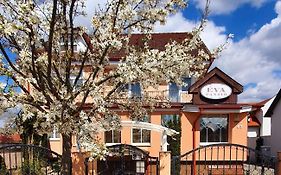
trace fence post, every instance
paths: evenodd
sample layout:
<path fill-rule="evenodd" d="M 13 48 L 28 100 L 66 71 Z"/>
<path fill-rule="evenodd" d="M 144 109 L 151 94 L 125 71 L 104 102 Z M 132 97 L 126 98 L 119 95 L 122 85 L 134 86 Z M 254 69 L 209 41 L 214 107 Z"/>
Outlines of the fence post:
<path fill-rule="evenodd" d="M 277 155 L 277 171 L 276 175 L 281 175 L 281 152 L 278 152 Z"/>
<path fill-rule="evenodd" d="M 169 151 L 163 151 L 159 152 L 159 154 L 160 168 L 159 168 L 160 170 L 160 175 L 171 175 L 171 152 Z"/>

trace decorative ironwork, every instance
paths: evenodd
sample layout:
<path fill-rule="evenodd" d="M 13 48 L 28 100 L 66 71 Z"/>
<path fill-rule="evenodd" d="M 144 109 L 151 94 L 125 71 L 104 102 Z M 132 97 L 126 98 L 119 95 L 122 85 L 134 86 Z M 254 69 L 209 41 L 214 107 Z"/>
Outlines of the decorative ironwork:
<path fill-rule="evenodd" d="M 226 144 L 215 144 L 204 146 L 198 148 L 188 152 L 180 156 L 174 156 L 172 162 L 172 174 L 175 175 L 233 175 L 274 175 L 275 169 L 276 160 L 272 157 L 254 149 L 242 145 L 234 144 Z"/>
<path fill-rule="evenodd" d="M 108 146 L 109 155 L 106 158 L 106 160 L 90 160 L 89 158 L 85 159 L 85 175 L 94 175 L 96 171 L 96 173 L 100 175 L 159 175 L 159 164 L 158 157 L 151 157 L 148 152 L 142 150 L 134 146 L 125 144 L 117 144 L 119 145 Z"/>
<path fill-rule="evenodd" d="M 61 163 L 61 155 L 58 154 L 46 148 L 34 145 L 18 144 L 11 144 L 0 147 L 0 174 L 3 175 L 45 175 L 43 174 L 50 175 L 55 175 L 60 173 Z"/>

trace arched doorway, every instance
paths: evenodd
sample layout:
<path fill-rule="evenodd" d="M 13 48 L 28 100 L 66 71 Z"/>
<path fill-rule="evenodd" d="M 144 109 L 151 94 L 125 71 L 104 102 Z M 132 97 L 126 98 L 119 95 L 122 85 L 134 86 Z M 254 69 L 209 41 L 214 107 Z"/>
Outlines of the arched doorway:
<path fill-rule="evenodd" d="M 149 156 L 149 153 L 134 146 L 125 144 L 116 144 L 118 145 L 108 146 L 108 149 L 109 153 L 105 160 L 97 160 L 96 162 L 96 166 L 93 164 L 95 164 L 94 160 L 92 161 L 87 160 L 86 165 L 86 174 L 91 171 L 90 169 L 96 168 L 96 170 L 97 174 L 102 175 L 145 175 L 149 174 L 158 175 L 159 169 L 159 164 L 158 157 L 153 157 Z"/>

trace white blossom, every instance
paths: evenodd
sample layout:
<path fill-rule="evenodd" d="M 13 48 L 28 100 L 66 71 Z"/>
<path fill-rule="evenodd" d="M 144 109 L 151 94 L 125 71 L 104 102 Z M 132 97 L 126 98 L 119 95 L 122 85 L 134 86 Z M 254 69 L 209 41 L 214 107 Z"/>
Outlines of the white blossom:
<path fill-rule="evenodd" d="M 40 132 L 50 132 L 55 125 L 61 134 L 76 136 L 84 150 L 90 151 L 93 157 L 101 157 L 107 153 L 105 147 L 95 139 L 98 132 L 111 129 L 120 129 L 120 118 L 116 112 L 110 109 L 115 106 L 124 111 L 129 111 L 133 117 L 143 116 L 149 111 L 143 108 L 144 104 L 154 108 L 156 103 L 165 99 L 158 97 L 150 98 L 146 93 L 141 101 L 132 99 L 128 100 L 124 103 L 125 94 L 119 91 L 122 85 L 136 82 L 140 82 L 143 89 L 150 87 L 157 87 L 160 83 L 174 81 L 179 84 L 183 84 L 181 77 L 186 75 L 199 76 L 205 71 L 205 66 L 212 58 L 202 46 L 202 42 L 199 36 L 203 25 L 188 34 L 187 39 L 181 42 L 169 42 L 163 50 L 151 49 L 149 43 L 155 22 L 165 23 L 167 16 L 186 6 L 185 0 L 146 0 L 142 1 L 132 0 L 109 0 L 106 8 L 98 10 L 92 18 L 92 24 L 93 32 L 88 34 L 88 41 L 84 40 L 86 31 L 84 26 L 73 26 L 73 20 L 79 15 L 83 14 L 83 7 L 84 1 L 77 0 L 71 9 L 71 1 L 57 1 L 57 6 L 52 6 L 55 1 L 25 0 L 12 1 L 8 0 L 0 0 L 0 10 L 1 64 L 0 70 L 2 75 L 8 76 L 14 81 L 10 85 L 9 93 L 1 91 L 1 100 L 5 105 L 1 109 L 14 106 L 20 103 L 22 108 L 23 121 L 36 114 L 36 125 Z M 137 31 L 144 34 L 144 47 L 138 48 L 129 43 L 132 33 Z M 117 64 L 112 66 L 110 60 L 113 53 L 124 53 Z M 75 50 L 75 43 L 80 41 L 87 44 L 85 50 Z M 4 54 L 8 50 L 17 55 L 16 59 Z M 192 55 L 192 52 L 197 50 L 197 56 Z M 20 93 L 14 87 L 16 86 L 21 89 Z M 160 104 L 167 107 L 168 103 Z"/>

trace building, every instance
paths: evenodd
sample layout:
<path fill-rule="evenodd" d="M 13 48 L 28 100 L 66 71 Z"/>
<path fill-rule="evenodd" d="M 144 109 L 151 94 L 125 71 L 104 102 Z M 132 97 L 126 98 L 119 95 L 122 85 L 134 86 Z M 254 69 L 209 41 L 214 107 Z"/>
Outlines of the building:
<path fill-rule="evenodd" d="M 158 89 L 153 89 L 153 88 L 142 90 L 139 83 L 129 84 L 124 87 L 124 92 L 127 93 L 126 97 L 130 98 L 133 96 L 141 97 L 142 93 L 146 93 L 150 96 L 162 96 L 169 99 L 171 102 L 171 108 L 156 107 L 154 114 L 143 118 L 142 121 L 131 121 L 130 114 L 123 112 L 119 114 L 122 120 L 122 124 L 123 128 L 121 132 L 113 131 L 102 133 L 99 138 L 109 146 L 119 143 L 131 144 L 135 146 L 139 146 L 144 150 L 149 151 L 151 156 L 158 156 L 159 150 L 165 150 L 168 145 L 160 140 L 168 135 L 171 135 L 177 133 L 161 125 L 162 121 L 162 118 L 168 118 L 174 115 L 180 115 L 180 111 L 185 103 L 190 103 L 192 95 L 188 93 L 188 89 L 196 80 L 192 77 L 186 76 L 188 77 L 183 77 L 183 81 L 189 86 L 183 87 L 179 87 L 174 83 L 169 84 L 165 83 L 161 84 Z M 188 33 L 155 33 L 157 34 L 152 34 L 151 39 L 148 44 L 153 49 L 164 50 L 166 44 L 172 41 L 180 42 L 192 36 Z M 52 151 L 53 150 L 60 153 L 62 152 L 60 135 L 54 131 L 50 139 Z M 143 40 L 146 35 L 140 34 L 132 34 L 129 44 L 138 47 L 143 47 Z M 111 65 L 109 65 L 109 69 L 114 69 L 115 66 L 124 54 L 122 51 L 110 54 L 110 59 Z M 78 40 L 77 45 L 77 50 L 84 50 L 83 44 L 88 44 L 90 48 L 92 48 L 90 41 L 87 35 L 83 35 L 83 40 Z M 202 41 L 201 46 L 205 52 L 211 56 L 209 51 Z M 79 151 L 78 145 L 74 142 L 73 152 Z M 211 63 L 210 61 L 204 69 L 206 73 Z M 83 75 L 87 77 L 88 70 L 84 70 Z M 142 128 L 140 129 L 135 129 L 131 130 L 131 128 Z M 111 109 L 118 111 L 115 107 Z M 87 104 L 84 108 L 87 109 Z M 126 135 L 122 134 L 126 132 Z"/>
<path fill-rule="evenodd" d="M 264 113 L 268 108 L 270 101 L 270 99 L 268 99 L 258 103 L 252 103 L 253 108 L 248 117 L 248 147 L 255 149 L 256 149 L 256 142 L 259 137 L 266 137 L 268 134 L 268 126 L 266 125 L 270 124 L 270 120 L 268 123 L 268 119 L 263 117 Z"/>
<path fill-rule="evenodd" d="M 252 105 L 246 104 L 238 104 L 237 97 L 243 90 L 243 86 L 216 67 L 208 73 L 211 62 L 205 67 L 205 75 L 197 80 L 193 77 L 183 77 L 183 81 L 188 85 L 180 87 L 173 82 L 161 84 L 158 89 L 142 89 L 139 83 L 130 84 L 125 87 L 123 92 L 127 94 L 127 98 L 134 96 L 141 98 L 141 94 L 145 92 L 152 96 L 155 95 L 161 95 L 170 100 L 170 107 L 156 106 L 149 116 L 144 116 L 140 121 L 133 121 L 130 117 L 130 112 L 119 111 L 122 128 L 119 132 L 114 130 L 101 132 L 98 137 L 101 143 L 105 143 L 110 148 L 115 149 L 115 145 L 125 144 L 136 151 L 141 152 L 140 156 L 146 155 L 150 158 L 159 157 L 159 152 L 168 150 L 167 136 L 176 137 L 174 136 L 181 133 L 180 142 L 180 155 L 199 147 L 210 144 L 219 143 L 232 143 L 247 146 L 248 118 L 249 112 L 252 111 Z M 186 33 L 165 33 L 163 34 L 152 34 L 152 39 L 149 44 L 151 48 L 164 49 L 164 46 L 170 41 L 181 41 L 190 35 Z M 59 133 L 54 130 L 50 137 L 50 145 L 52 150 L 59 153 L 62 153 L 62 141 Z M 81 159 L 81 155 L 79 148 L 79 144 L 74 136 L 72 149 L 74 160 L 74 166 L 83 166 L 85 161 Z M 126 157 L 129 161 L 137 161 L 129 170 L 135 172 L 139 170 L 138 167 L 142 167 L 140 172 L 149 171 L 144 169 L 144 162 L 139 161 L 138 155 Z M 180 133 L 172 129 L 167 127 L 166 123 L 175 119 L 180 120 L 181 128 Z M 133 34 L 131 38 L 130 43 L 137 46 L 142 47 L 142 34 Z M 112 63 L 111 67 L 112 69 L 123 54 L 123 52 L 112 54 L 110 60 Z M 95 162 L 92 167 L 92 171 L 102 171 L 105 166 L 102 162 Z M 108 157 L 109 166 L 117 166 L 118 160 L 113 153 L 112 158 Z M 202 46 L 208 54 L 209 52 L 203 42 Z M 84 35 L 84 42 L 89 44 L 87 39 Z M 111 108 L 118 112 L 118 108 Z M 84 168 L 75 168 L 79 170 Z M 88 156 L 82 155 L 83 158 Z M 85 70 L 84 74 L 88 74 Z M 85 109 L 88 109 L 86 104 Z"/>
<path fill-rule="evenodd" d="M 271 155 L 276 156 L 277 156 L 277 152 L 281 150 L 281 138 L 280 131 L 281 131 L 280 127 L 281 119 L 281 89 L 280 89 L 276 96 L 273 98 L 272 102 L 264 116 L 264 118 L 269 118 L 271 122 L 271 127 L 267 128 L 269 131 L 270 129 L 269 134 L 271 134 L 267 136 L 270 138 L 266 138 L 264 145 L 267 146 L 271 147 L 270 148 Z"/>

